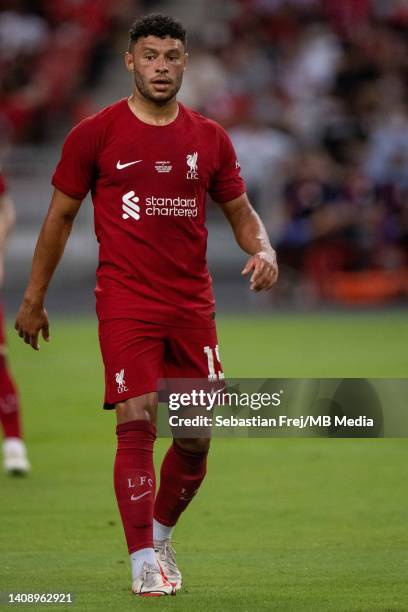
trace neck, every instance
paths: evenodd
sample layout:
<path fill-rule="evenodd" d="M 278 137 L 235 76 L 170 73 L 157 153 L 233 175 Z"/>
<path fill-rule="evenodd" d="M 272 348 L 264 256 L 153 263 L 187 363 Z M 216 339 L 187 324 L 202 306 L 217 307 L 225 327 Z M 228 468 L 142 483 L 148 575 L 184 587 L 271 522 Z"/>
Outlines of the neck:
<path fill-rule="evenodd" d="M 139 119 L 145 123 L 152 125 L 167 125 L 177 118 L 179 111 L 179 106 L 175 97 L 163 104 L 157 104 L 152 101 L 146 99 L 135 89 L 128 99 L 128 103 L 131 110 L 135 115 Z"/>

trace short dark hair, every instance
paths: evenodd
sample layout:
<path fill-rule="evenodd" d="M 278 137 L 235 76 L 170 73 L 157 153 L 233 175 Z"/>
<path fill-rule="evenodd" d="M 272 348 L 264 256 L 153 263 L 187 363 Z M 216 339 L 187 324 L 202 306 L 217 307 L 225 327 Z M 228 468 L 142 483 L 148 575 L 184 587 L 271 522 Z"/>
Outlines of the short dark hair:
<path fill-rule="evenodd" d="M 168 36 L 181 41 L 186 48 L 187 38 L 186 31 L 180 22 L 169 16 L 158 13 L 147 15 L 135 21 L 132 26 L 129 32 L 130 36 L 129 41 L 129 51 L 135 42 L 142 37 L 155 36 L 159 38 L 164 38 Z"/>

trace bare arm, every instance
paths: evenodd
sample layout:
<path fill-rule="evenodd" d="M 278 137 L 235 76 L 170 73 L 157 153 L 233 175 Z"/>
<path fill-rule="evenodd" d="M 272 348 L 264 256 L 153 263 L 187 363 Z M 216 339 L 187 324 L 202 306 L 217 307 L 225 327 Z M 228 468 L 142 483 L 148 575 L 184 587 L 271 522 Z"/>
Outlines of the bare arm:
<path fill-rule="evenodd" d="M 266 230 L 259 216 L 252 207 L 246 194 L 229 202 L 222 204 L 221 208 L 232 228 L 237 242 L 244 251 L 251 255 L 247 263 L 242 272 L 243 276 L 253 270 L 250 282 L 250 288 L 255 292 L 271 288 L 278 278 L 278 268 L 276 258 L 276 254 L 270 243 Z"/>
<path fill-rule="evenodd" d="M 50 206 L 38 239 L 34 254 L 31 273 L 27 288 L 16 319 L 15 328 L 26 344 L 30 344 L 35 350 L 39 350 L 38 335 L 41 329 L 44 340 L 49 341 L 49 331 L 48 316 L 44 306 L 45 295 L 54 272 L 62 256 L 77 213 L 81 205 L 81 201 L 70 197 L 56 189 L 53 195 Z"/>

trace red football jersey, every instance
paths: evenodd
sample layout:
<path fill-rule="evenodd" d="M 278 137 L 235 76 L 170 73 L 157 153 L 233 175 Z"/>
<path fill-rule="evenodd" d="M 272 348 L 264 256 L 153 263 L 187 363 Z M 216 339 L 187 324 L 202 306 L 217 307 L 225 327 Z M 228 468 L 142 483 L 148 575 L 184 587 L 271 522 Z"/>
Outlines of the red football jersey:
<path fill-rule="evenodd" d="M 211 280 L 206 263 L 207 231 L 205 225 L 205 204 L 207 191 L 216 202 L 227 202 L 243 194 L 245 189 L 231 141 L 221 126 L 180 104 L 177 118 L 167 126 L 155 126 L 144 123 L 136 117 L 125 98 L 80 123 L 68 135 L 52 183 L 57 189 L 74 198 L 83 199 L 90 189 L 94 206 L 95 233 L 100 246 L 96 291 L 98 316 L 100 320 L 127 317 L 152 322 L 191 326 L 213 326 L 214 301 Z"/>

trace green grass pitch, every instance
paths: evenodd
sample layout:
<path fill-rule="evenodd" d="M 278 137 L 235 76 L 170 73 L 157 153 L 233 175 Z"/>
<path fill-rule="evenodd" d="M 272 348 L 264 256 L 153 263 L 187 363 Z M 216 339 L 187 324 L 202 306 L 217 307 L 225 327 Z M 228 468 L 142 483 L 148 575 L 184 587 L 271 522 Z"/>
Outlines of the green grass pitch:
<path fill-rule="evenodd" d="M 128 559 L 113 493 L 112 468 L 115 447 L 114 415 L 101 411 L 102 371 L 93 320 L 51 320 L 51 343 L 35 353 L 9 331 L 11 365 L 21 387 L 26 435 L 34 472 L 26 479 L 12 479 L 0 474 L 0 591 L 29 592 L 75 592 L 74 610 L 122 611 L 134 609 L 173 610 L 190 612 L 239 611 L 408 611 L 407 477 L 408 447 L 406 439 L 352 440 L 303 439 L 218 439 L 213 442 L 208 475 L 201 491 L 183 517 L 175 534 L 179 563 L 184 575 L 185 589 L 174 598 L 147 600 L 131 596 Z M 224 318 L 219 320 L 219 339 L 225 372 L 231 377 L 407 377 L 407 313 L 359 314 Z M 159 439 L 156 450 L 158 463 L 169 442 Z M 49 609 L 69 609 L 65 606 L 45 606 Z"/>

